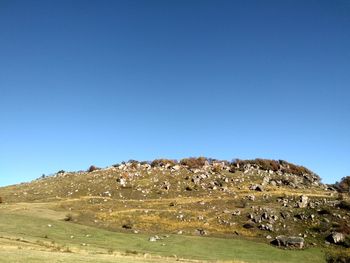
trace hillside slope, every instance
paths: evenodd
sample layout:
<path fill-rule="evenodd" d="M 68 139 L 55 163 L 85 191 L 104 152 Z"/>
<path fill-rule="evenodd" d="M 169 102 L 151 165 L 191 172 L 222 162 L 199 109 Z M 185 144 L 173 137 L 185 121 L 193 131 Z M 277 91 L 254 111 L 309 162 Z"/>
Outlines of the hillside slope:
<path fill-rule="evenodd" d="M 298 237 L 304 249 L 313 247 L 330 250 L 344 247 L 325 243 L 333 232 L 344 234 L 343 245 L 349 232 L 349 211 L 343 204 L 348 201 L 340 201 L 337 192 L 321 183 L 319 177 L 306 168 L 281 161 L 255 159 L 231 163 L 200 158 L 188 158 L 178 163 L 171 160 L 155 160 L 150 164 L 133 161 L 102 169 L 92 167 L 86 172 L 63 172 L 28 183 L 0 188 L 0 195 L 3 200 L 1 212 L 8 211 L 11 206 L 16 215 L 28 216 L 28 209 L 39 214 L 42 208 L 48 216 L 60 214 L 60 218 L 54 218 L 70 225 L 80 225 L 137 236 L 147 236 L 158 244 L 164 241 L 157 236 L 168 235 L 181 237 L 194 236 L 205 238 L 214 237 L 226 240 L 248 240 L 264 244 L 274 249 L 269 243 L 278 236 Z M 192 258 L 186 253 L 186 258 Z"/>

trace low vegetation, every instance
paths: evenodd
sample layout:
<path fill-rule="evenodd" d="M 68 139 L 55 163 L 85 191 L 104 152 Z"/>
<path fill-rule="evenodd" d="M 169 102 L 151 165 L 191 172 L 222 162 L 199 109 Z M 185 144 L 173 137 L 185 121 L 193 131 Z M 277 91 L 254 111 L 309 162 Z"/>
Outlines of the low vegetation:
<path fill-rule="evenodd" d="M 185 262 L 193 260 L 208 261 L 219 260 L 237 262 L 259 262 L 263 263 L 286 262 L 324 262 L 321 249 L 310 249 L 301 251 L 281 250 L 262 243 L 238 238 L 232 239 L 176 235 L 161 235 L 162 239 L 158 242 L 148 242 L 149 234 L 119 233 L 81 225 L 45 218 L 52 216 L 52 212 L 41 205 L 41 214 L 33 212 L 22 215 L 13 211 L 9 213 L 2 210 L 0 214 L 2 219 L 0 223 L 0 246 L 11 241 L 14 246 L 23 246 L 20 251 L 12 250 L 13 256 L 19 257 L 24 254 L 31 255 L 36 250 L 51 251 L 54 258 L 77 258 L 77 255 L 90 255 L 98 262 L 104 262 L 108 260 L 119 262 L 129 262 L 145 260 L 151 262 L 163 262 L 179 260 Z M 44 252 L 44 255 L 34 255 L 38 259 L 44 259 L 48 256 Z M 1 259 L 5 252 L 0 250 L 0 263 Z M 123 259 L 122 254 L 133 257 Z M 101 255 L 100 259 L 95 255 Z M 118 257 L 107 257 L 113 255 Z"/>

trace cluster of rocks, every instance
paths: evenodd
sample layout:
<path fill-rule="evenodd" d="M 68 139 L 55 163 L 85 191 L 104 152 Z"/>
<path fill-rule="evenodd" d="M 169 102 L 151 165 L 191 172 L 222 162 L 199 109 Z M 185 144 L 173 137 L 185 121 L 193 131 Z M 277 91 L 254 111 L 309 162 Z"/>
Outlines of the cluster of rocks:
<path fill-rule="evenodd" d="M 290 236 L 280 235 L 276 237 L 271 243 L 280 247 L 286 247 L 302 249 L 304 246 L 304 238 L 300 237 Z"/>
<path fill-rule="evenodd" d="M 273 232 L 275 230 L 274 225 L 279 219 L 274 210 L 267 208 L 263 208 L 259 207 L 259 208 L 253 210 L 253 212 L 248 214 L 248 216 L 247 216 L 249 220 L 247 224 L 246 225 L 246 229 L 247 227 L 248 226 L 253 226 L 257 224 L 259 229 L 262 230 L 269 231 Z"/>
<path fill-rule="evenodd" d="M 195 161 L 202 160 L 201 164 L 194 167 L 188 166 L 186 162 L 177 163 L 174 161 L 163 159 L 156 163 L 131 161 L 102 169 L 89 169 L 89 171 L 80 171 L 76 173 L 68 173 L 64 171 L 60 171 L 53 176 L 58 177 L 66 177 L 75 174 L 89 174 L 90 177 L 96 178 L 105 173 L 110 174 L 117 173 L 120 175 L 115 179 L 121 188 L 126 188 L 131 187 L 134 183 L 136 178 L 148 175 L 155 175 L 152 179 L 155 191 L 183 191 L 181 190 L 190 191 L 198 190 L 232 192 L 232 186 L 236 186 L 240 190 L 240 184 L 252 177 L 261 176 L 260 183 L 250 185 L 249 189 L 253 191 L 264 191 L 269 186 L 275 187 L 282 186 L 287 186 L 295 188 L 303 188 L 311 186 L 321 186 L 319 176 L 311 172 L 307 172 L 300 174 L 295 174 L 287 173 L 286 170 L 288 163 L 282 163 L 279 170 L 267 170 L 263 167 L 255 163 L 244 162 L 244 166 L 237 163 L 232 163 L 225 161 L 221 161 L 199 158 L 188 158 Z M 188 175 L 184 178 L 188 182 L 177 181 L 176 185 L 170 180 L 159 181 L 159 174 L 163 175 L 168 174 L 174 178 L 179 175 L 187 174 Z M 106 191 L 99 193 L 100 196 L 107 197 L 111 197 L 111 189 L 106 189 Z M 152 189 L 142 189 L 142 187 L 135 187 L 135 190 L 140 191 L 145 195 Z M 78 189 L 73 189 L 67 192 L 68 197 L 77 195 Z M 242 173 L 236 173 L 235 177 L 228 176 L 228 173 L 234 173 L 238 171 Z M 306 201 L 302 200 L 299 205 L 303 206 Z M 108 190 L 110 194 L 105 194 Z"/>

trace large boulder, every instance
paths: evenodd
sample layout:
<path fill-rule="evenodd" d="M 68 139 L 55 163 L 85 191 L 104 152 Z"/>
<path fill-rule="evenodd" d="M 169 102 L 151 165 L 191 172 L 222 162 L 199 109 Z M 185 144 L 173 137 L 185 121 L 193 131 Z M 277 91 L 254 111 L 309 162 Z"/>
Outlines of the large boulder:
<path fill-rule="evenodd" d="M 298 203 L 297 204 L 298 207 L 301 208 L 306 208 L 308 204 L 308 200 L 309 198 L 307 196 L 303 195 L 299 197 L 301 198 L 300 199 Z"/>
<path fill-rule="evenodd" d="M 337 244 L 341 243 L 345 241 L 345 235 L 341 233 L 337 232 L 335 232 L 333 233 L 327 237 L 327 240 L 332 243 Z"/>
<path fill-rule="evenodd" d="M 304 238 L 300 237 L 296 237 L 290 236 L 290 237 L 282 235 L 278 236 L 271 242 L 271 243 L 276 245 L 280 247 L 289 247 L 302 249 L 304 246 Z"/>

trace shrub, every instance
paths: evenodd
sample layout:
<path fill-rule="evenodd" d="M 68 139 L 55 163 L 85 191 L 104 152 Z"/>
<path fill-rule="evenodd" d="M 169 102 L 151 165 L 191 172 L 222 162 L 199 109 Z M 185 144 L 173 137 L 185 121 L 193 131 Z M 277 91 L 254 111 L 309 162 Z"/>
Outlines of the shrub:
<path fill-rule="evenodd" d="M 212 170 L 214 173 L 218 173 L 222 171 L 222 167 L 218 165 L 214 166 L 213 166 Z"/>
<path fill-rule="evenodd" d="M 330 215 L 331 213 L 330 209 L 326 207 L 323 208 L 318 211 L 319 216 L 320 215 Z"/>
<path fill-rule="evenodd" d="M 101 168 L 99 168 L 93 165 L 91 165 L 87 171 L 88 172 L 92 172 L 97 170 L 101 170 Z"/>
<path fill-rule="evenodd" d="M 313 174 L 313 172 L 303 166 L 296 165 L 285 161 L 284 160 L 280 160 L 279 162 L 282 167 L 282 171 L 285 173 L 288 173 L 298 175 L 309 174 Z"/>
<path fill-rule="evenodd" d="M 257 158 L 258 159 L 248 160 L 242 160 L 238 159 L 234 160 L 231 164 L 234 168 L 238 168 L 238 166 L 240 170 L 242 170 L 244 165 L 248 164 L 257 166 L 258 167 L 263 170 L 269 170 L 276 171 L 280 170 L 284 173 L 288 173 L 297 175 L 310 174 L 314 174 L 313 172 L 306 168 L 302 166 L 297 165 L 287 162 L 283 160 L 276 161 L 276 160 L 265 159 Z"/>
<path fill-rule="evenodd" d="M 259 168 L 263 170 L 267 170 L 278 171 L 280 168 L 280 164 L 279 162 L 275 160 L 264 159 L 256 158 L 258 159 L 248 160 L 242 160 L 238 159 L 234 160 L 231 164 L 235 167 L 239 167 L 241 170 L 243 166 L 247 164 L 258 166 Z"/>
<path fill-rule="evenodd" d="M 266 170 L 278 171 L 280 169 L 280 165 L 278 161 L 265 159 L 255 159 L 255 162 L 261 169 Z"/>
<path fill-rule="evenodd" d="M 346 235 L 350 234 L 350 225 L 348 224 L 346 224 L 348 223 L 344 221 L 340 221 L 339 223 L 338 221 L 338 226 L 336 227 L 336 231 L 344 234 L 348 234 Z"/>
<path fill-rule="evenodd" d="M 341 251 L 337 250 L 339 251 L 329 251 L 326 255 L 326 262 L 329 263 L 349 263 L 350 261 L 350 253 L 346 251 Z"/>
<path fill-rule="evenodd" d="M 180 161 L 180 164 L 186 166 L 191 169 L 200 168 L 204 166 L 207 160 L 207 158 L 203 157 L 194 158 L 192 157 L 190 158 L 185 158 Z"/>
<path fill-rule="evenodd" d="M 133 227 L 134 226 L 130 223 L 126 223 L 122 225 L 122 228 L 125 229 L 132 229 Z"/>
<path fill-rule="evenodd" d="M 339 208 L 350 211 L 350 202 L 346 201 L 345 202 L 344 200 L 340 202 L 338 206 Z"/>
<path fill-rule="evenodd" d="M 151 164 L 152 167 L 160 167 L 168 165 L 172 166 L 176 165 L 177 161 L 176 160 L 164 159 L 156 159 L 152 161 Z"/>
<path fill-rule="evenodd" d="M 254 228 L 254 225 L 253 224 L 248 222 L 249 223 L 245 223 L 243 226 L 244 228 L 249 229 Z"/>
<path fill-rule="evenodd" d="M 0 199 L 0 204 L 3 203 L 3 200 L 1 196 Z"/>
<path fill-rule="evenodd" d="M 341 179 L 341 181 L 336 183 L 335 186 L 338 191 L 342 193 L 350 193 L 350 176 L 346 176 Z"/>
<path fill-rule="evenodd" d="M 232 159 L 231 166 L 232 166 L 239 169 L 242 169 L 242 167 L 246 162 L 246 161 L 238 159 L 234 159 L 233 161 Z"/>

